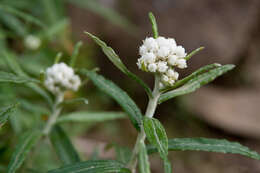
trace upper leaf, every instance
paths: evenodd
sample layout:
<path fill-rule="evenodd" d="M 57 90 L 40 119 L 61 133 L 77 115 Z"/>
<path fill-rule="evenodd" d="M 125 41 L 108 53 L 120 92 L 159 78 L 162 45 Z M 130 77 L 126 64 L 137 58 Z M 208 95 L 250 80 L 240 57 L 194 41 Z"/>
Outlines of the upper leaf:
<path fill-rule="evenodd" d="M 33 147 L 40 138 L 42 134 L 40 131 L 36 130 L 31 130 L 26 133 L 23 134 L 23 135 L 18 142 L 18 144 L 17 144 L 14 152 L 11 158 L 11 160 L 8 166 L 7 173 L 15 173 L 16 171 L 22 164 L 32 147 Z"/>
<path fill-rule="evenodd" d="M 19 83 L 23 83 L 34 82 L 39 83 L 40 81 L 35 79 L 23 76 L 18 76 L 12 73 L 4 72 L 5 71 L 0 71 L 0 82 L 4 82 Z"/>
<path fill-rule="evenodd" d="M 177 96 L 188 94 L 195 91 L 202 86 L 212 81 L 219 76 L 220 76 L 228 71 L 232 70 L 232 69 L 236 66 L 232 65 L 227 64 L 229 65 L 224 65 L 216 68 L 204 73 L 197 76 L 193 78 L 184 85 L 179 88 L 176 89 L 165 93 L 160 96 L 158 103 L 161 103 Z"/>
<path fill-rule="evenodd" d="M 91 34 L 92 33 L 85 32 L 85 34 L 86 34 L 92 38 L 102 49 L 105 54 L 114 65 L 124 73 L 137 82 L 144 88 L 149 97 L 152 97 L 152 92 L 150 88 L 138 77 L 127 69 L 127 68 L 123 63 L 119 57 L 112 48 L 106 45 L 106 43 L 101 40 L 97 37 Z"/>
<path fill-rule="evenodd" d="M 91 161 L 80 162 L 66 166 L 62 167 L 58 169 L 48 171 L 48 173 L 89 173 L 110 173 L 114 172 L 119 173 L 131 173 L 131 171 L 129 169 L 125 168 L 124 164 L 123 164 L 120 162 L 112 160 L 89 160 Z"/>
<path fill-rule="evenodd" d="M 81 112 L 76 112 L 70 113 L 66 115 L 61 116 L 57 121 L 57 123 L 70 122 L 99 122 L 111 120 L 122 118 L 125 118 L 126 116 L 126 114 L 121 112 L 93 112 L 79 111 Z"/>
<path fill-rule="evenodd" d="M 140 129 L 142 122 L 142 115 L 140 110 L 135 103 L 128 95 L 128 94 L 111 81 L 106 79 L 102 76 L 92 71 L 90 71 L 83 69 L 85 70 L 80 70 L 80 73 L 89 77 L 98 88 L 105 93 L 113 98 L 123 109 L 128 115 L 131 121 L 137 130 L 141 130 Z"/>
<path fill-rule="evenodd" d="M 150 13 L 149 11 L 149 17 L 152 25 L 153 35 L 154 33 L 154 38 L 158 38 L 159 34 L 158 33 L 158 29 L 156 19 L 151 11 Z"/>
<path fill-rule="evenodd" d="M 168 139 L 165 130 L 162 125 L 157 119 L 153 118 L 144 117 L 143 122 L 144 130 L 147 137 L 150 143 L 156 147 L 158 149 L 160 156 L 164 159 L 167 157 L 168 153 Z"/>
<path fill-rule="evenodd" d="M 236 142 L 230 142 L 226 140 L 217 139 L 199 138 L 176 138 L 174 139 L 170 139 L 169 142 L 168 146 L 169 150 L 178 151 L 184 151 L 188 150 L 195 151 L 205 151 L 212 152 L 227 153 L 238 154 L 255 159 L 260 160 L 260 155 L 256 152 L 249 149 L 249 148 L 242 145 Z M 157 151 L 156 147 L 152 146 L 146 148 L 148 148 L 148 153 L 152 153 Z"/>
<path fill-rule="evenodd" d="M 221 66 L 221 64 L 215 63 L 214 64 L 210 64 L 202 67 L 197 70 L 188 76 L 182 79 L 177 81 L 173 86 L 164 88 L 160 91 L 164 92 L 167 91 L 172 90 L 179 87 L 183 85 L 192 79 L 203 73 L 208 72 L 208 71 Z"/>
<path fill-rule="evenodd" d="M 9 116 L 13 113 L 16 108 L 17 104 L 9 106 L 0 112 L 0 127 L 6 122 Z"/>
<path fill-rule="evenodd" d="M 78 162 L 80 162 L 80 159 L 74 147 L 69 138 L 64 131 L 60 126 L 56 125 L 52 130 L 50 136 L 51 142 L 56 152 L 63 164 L 70 164 Z"/>

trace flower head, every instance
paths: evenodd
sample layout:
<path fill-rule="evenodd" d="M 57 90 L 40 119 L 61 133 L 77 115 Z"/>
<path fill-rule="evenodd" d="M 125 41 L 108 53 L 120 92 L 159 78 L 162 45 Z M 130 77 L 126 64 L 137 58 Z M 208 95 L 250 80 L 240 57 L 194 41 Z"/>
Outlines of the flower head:
<path fill-rule="evenodd" d="M 160 74 L 162 84 L 167 85 L 173 85 L 178 78 L 179 77 L 179 73 L 174 70 L 176 67 L 182 69 L 187 67 L 186 59 L 185 58 L 187 54 L 186 55 L 185 49 L 181 46 L 177 45 L 175 39 L 171 38 L 160 37 L 156 38 L 148 37 L 143 41 L 143 45 L 139 47 L 139 53 L 141 57 L 138 59 L 137 64 L 139 68 L 140 69 L 147 72 L 155 73 Z"/>
<path fill-rule="evenodd" d="M 50 91 L 55 94 L 58 94 L 66 90 L 70 90 L 77 91 L 81 83 L 81 81 L 78 75 L 75 74 L 73 69 L 65 64 L 66 63 L 58 63 L 60 64 L 55 64 L 51 67 L 47 68 L 46 73 L 46 78 L 44 82 L 45 87 Z"/>
<path fill-rule="evenodd" d="M 39 48 L 41 44 L 41 39 L 38 37 L 33 35 L 29 35 L 25 38 L 24 43 L 25 45 L 28 49 L 35 50 Z"/>

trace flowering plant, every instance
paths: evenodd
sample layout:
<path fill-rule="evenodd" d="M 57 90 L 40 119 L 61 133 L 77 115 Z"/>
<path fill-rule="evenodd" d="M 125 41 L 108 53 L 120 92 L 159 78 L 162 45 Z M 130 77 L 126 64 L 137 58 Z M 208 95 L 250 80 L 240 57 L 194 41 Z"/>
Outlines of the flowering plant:
<path fill-rule="evenodd" d="M 146 111 L 144 115 L 129 95 L 114 83 L 100 75 L 95 70 L 79 69 L 75 69 L 75 62 L 81 43 L 77 44 L 71 58 L 69 65 L 59 61 L 62 55 L 58 54 L 56 59 L 53 65 L 44 71 L 39 79 L 33 78 L 26 74 L 19 65 L 13 55 L 6 53 L 3 56 L 7 65 L 12 72 L 0 71 L 0 83 L 5 82 L 19 84 L 24 84 L 38 93 L 43 97 L 48 105 L 48 110 L 50 113 L 46 121 L 40 121 L 34 127 L 22 135 L 14 151 L 10 162 L 7 169 L 7 173 L 14 173 L 21 167 L 32 148 L 37 145 L 37 142 L 49 139 L 62 164 L 59 168 L 47 171 L 50 173 L 73 173 L 77 172 L 84 173 L 135 172 L 138 165 L 140 173 L 150 173 L 149 154 L 158 153 L 163 161 L 165 173 L 172 173 L 172 168 L 171 163 L 168 158 L 168 151 L 172 150 L 177 151 L 187 150 L 204 151 L 238 154 L 260 160 L 260 155 L 237 143 L 224 140 L 201 138 L 180 138 L 168 139 L 166 132 L 162 124 L 154 116 L 157 106 L 166 101 L 181 95 L 188 94 L 195 91 L 202 86 L 212 81 L 219 76 L 233 69 L 235 65 L 221 65 L 216 63 L 205 66 L 199 69 L 186 77 L 179 79 L 178 68 L 187 68 L 187 60 L 204 48 L 199 48 L 188 54 L 182 46 L 177 45 L 173 38 L 166 38 L 159 36 L 156 22 L 152 13 L 149 14 L 152 25 L 154 37 L 149 37 L 144 40 L 139 50 L 141 56 L 137 61 L 138 68 L 153 75 L 155 79 L 153 91 L 137 76 L 128 70 L 114 50 L 96 36 L 86 32 L 102 49 L 111 62 L 121 71 L 133 80 L 140 84 L 147 93 L 149 99 Z M 135 145 L 131 153 L 119 157 L 114 160 L 92 160 L 82 161 L 69 138 L 59 124 L 71 121 L 78 122 L 102 121 L 125 117 L 128 116 L 138 133 Z M 68 115 L 61 116 L 64 105 L 80 101 L 88 102 L 85 98 L 81 98 L 66 100 L 64 96 L 68 90 L 75 92 L 78 91 L 84 82 L 85 78 L 91 80 L 97 88 L 111 97 L 121 106 L 125 113 L 119 112 L 89 112 L 83 111 L 72 112 Z M 9 118 L 17 108 L 17 103 L 7 107 L 0 112 L 0 129 Z M 34 172 L 41 172 L 41 170 L 35 170 L 27 169 Z"/>

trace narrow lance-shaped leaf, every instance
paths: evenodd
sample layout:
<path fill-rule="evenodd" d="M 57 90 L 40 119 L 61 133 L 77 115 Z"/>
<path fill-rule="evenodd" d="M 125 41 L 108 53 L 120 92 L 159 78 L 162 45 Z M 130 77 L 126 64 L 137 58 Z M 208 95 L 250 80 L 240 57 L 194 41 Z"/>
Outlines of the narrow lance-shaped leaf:
<path fill-rule="evenodd" d="M 179 87 L 183 85 L 192 79 L 203 73 L 208 72 L 208 71 L 221 66 L 221 64 L 215 63 L 214 64 L 210 64 L 202 67 L 197 70 L 188 76 L 182 79 L 177 81 L 172 87 L 167 87 L 160 90 L 162 92 L 163 92 L 167 91 L 172 90 Z"/>
<path fill-rule="evenodd" d="M 120 70 L 128 76 L 134 80 L 142 86 L 150 98 L 151 96 L 152 98 L 152 92 L 150 88 L 138 77 L 127 69 L 127 68 L 123 63 L 119 57 L 112 48 L 106 45 L 106 43 L 101 40 L 97 37 L 91 34 L 92 33 L 85 32 L 85 34 L 86 34 L 94 40 L 102 49 L 105 54 L 114 65 Z"/>
<path fill-rule="evenodd" d="M 56 125 L 52 130 L 50 136 L 51 142 L 56 152 L 63 164 L 70 164 L 78 162 L 80 162 L 80 159 L 74 147 L 69 138 L 64 131 L 60 126 Z"/>
<path fill-rule="evenodd" d="M 92 112 L 82 111 L 79 111 L 71 113 L 61 116 L 57 121 L 57 123 L 72 122 L 87 122 L 85 123 L 92 122 L 100 122 L 112 120 L 123 118 L 125 118 L 127 115 L 125 113 L 121 112 Z"/>
<path fill-rule="evenodd" d="M 146 147 L 144 143 L 145 142 L 140 142 L 139 147 L 140 150 L 138 155 L 138 159 L 139 165 L 138 163 L 140 173 L 150 173 L 150 165 L 147 152 Z"/>
<path fill-rule="evenodd" d="M 124 167 L 126 166 L 120 162 L 112 160 L 89 160 L 91 161 L 80 162 L 62 167 L 57 169 L 48 171 L 48 173 L 110 173 L 114 172 L 119 173 L 130 173 L 132 172 L 128 169 Z"/>
<path fill-rule="evenodd" d="M 204 49 L 204 47 L 200 47 L 194 50 L 190 53 L 183 59 L 188 60 L 191 58 L 191 57 L 195 55 L 199 52 Z"/>
<path fill-rule="evenodd" d="M 12 73 L 4 72 L 5 71 L 0 71 L 0 83 L 3 82 L 18 83 L 26 83 L 31 82 L 38 83 L 41 81 L 31 78 L 22 76 L 18 76 Z"/>
<path fill-rule="evenodd" d="M 16 59 L 12 54 L 8 52 L 4 52 L 3 55 L 7 64 L 11 70 L 19 76 L 28 77 L 28 76 L 22 69 L 18 63 Z M 51 97 L 47 92 L 37 85 L 33 83 L 27 83 L 26 86 L 27 86 L 36 92 L 44 98 L 49 104 L 49 106 L 52 106 L 53 104 L 52 98 Z"/>
<path fill-rule="evenodd" d="M 21 18 L 28 22 L 33 23 L 43 28 L 47 27 L 44 25 L 46 24 L 44 24 L 39 20 L 35 17 L 25 13 L 21 11 L 11 7 L 12 6 L 0 5 L 0 9 L 11 14 Z"/>
<path fill-rule="evenodd" d="M 158 33 L 158 29 L 156 19 L 151 11 L 150 13 L 149 11 L 149 17 L 152 25 L 153 35 L 154 33 L 154 38 L 158 38 L 159 34 Z"/>
<path fill-rule="evenodd" d="M 78 43 L 76 44 L 71 57 L 70 64 L 71 67 L 74 67 L 79 53 L 79 50 L 83 43 L 81 42 L 83 41 L 78 41 L 80 42 L 76 42 Z"/>
<path fill-rule="evenodd" d="M 162 125 L 157 119 L 153 118 L 144 117 L 143 122 L 144 130 L 147 137 L 150 143 L 158 149 L 160 155 L 163 159 L 167 158 L 168 152 L 168 139 L 165 130 Z"/>
<path fill-rule="evenodd" d="M 83 69 L 85 70 L 80 70 L 80 72 L 82 75 L 86 75 L 90 80 L 92 80 L 95 85 L 102 91 L 113 98 L 123 109 L 126 112 L 130 119 L 133 124 L 137 130 L 140 130 L 140 127 L 142 123 L 142 115 L 140 110 L 135 103 L 128 95 L 128 94 L 111 81 L 106 79 L 100 75 L 92 71 L 90 71 Z"/>
<path fill-rule="evenodd" d="M 236 66 L 232 65 L 224 65 L 219 67 L 218 67 L 200 75 L 199 75 L 196 77 L 187 82 L 186 84 L 181 87 L 171 91 L 165 93 L 160 96 L 158 103 L 161 103 L 165 101 L 178 96 L 187 94 L 195 91 L 202 86 L 212 81 L 219 76 L 231 70 Z"/>
<path fill-rule="evenodd" d="M 26 158 L 29 152 L 36 143 L 40 138 L 42 134 L 40 131 L 36 130 L 30 130 L 30 131 L 25 133 L 19 140 L 14 152 L 11 158 L 11 160 L 8 166 L 7 173 L 15 173 L 16 171 L 22 164 Z"/>
<path fill-rule="evenodd" d="M 125 164 L 126 164 L 130 161 L 132 153 L 131 149 L 127 147 L 123 146 L 119 146 L 115 144 L 112 146 L 114 146 L 116 154 L 116 159 L 121 162 Z"/>
<path fill-rule="evenodd" d="M 7 120 L 9 116 L 13 114 L 16 109 L 16 108 L 18 104 L 14 104 L 14 105 L 9 106 L 6 108 L 2 110 L 1 109 L 0 116 L 0 129 L 1 127 Z"/>
<path fill-rule="evenodd" d="M 204 151 L 211 152 L 226 153 L 237 154 L 241 155 L 255 159 L 260 160 L 260 155 L 256 152 L 251 150 L 247 147 L 240 144 L 236 142 L 230 142 L 226 140 L 220 139 L 199 138 L 176 138 L 174 139 L 170 139 L 168 145 L 169 150 L 176 151 L 187 151 L 185 150 L 194 151 Z M 148 146 L 150 147 L 147 147 L 148 151 L 149 154 L 153 153 L 157 151 L 156 147 L 152 146 Z"/>

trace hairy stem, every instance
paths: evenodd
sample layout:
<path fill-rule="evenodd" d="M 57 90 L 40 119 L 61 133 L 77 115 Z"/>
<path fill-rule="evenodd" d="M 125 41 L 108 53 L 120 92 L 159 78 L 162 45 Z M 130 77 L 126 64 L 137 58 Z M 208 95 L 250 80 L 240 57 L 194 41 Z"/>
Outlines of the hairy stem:
<path fill-rule="evenodd" d="M 150 118 L 154 116 L 155 111 L 157 107 L 158 100 L 160 96 L 159 85 L 160 81 L 159 80 L 159 76 L 157 75 L 156 74 L 155 79 L 153 93 L 153 97 L 149 99 L 148 105 L 146 111 L 145 116 L 150 117 Z M 142 126 L 141 131 L 138 135 L 133 151 L 133 153 L 131 159 L 129 163 L 129 168 L 131 169 L 132 173 L 135 173 L 136 171 L 137 162 L 137 158 L 139 151 L 139 147 L 141 142 L 144 142 L 146 137 L 143 127 Z"/>
<path fill-rule="evenodd" d="M 50 117 L 47 122 L 46 125 L 43 130 L 43 133 L 46 137 L 49 134 L 52 128 L 55 124 L 60 113 L 62 109 L 62 107 L 58 105 L 63 101 L 64 94 L 59 94 L 57 97 L 53 107 L 53 111 L 51 115 L 50 116 Z"/>

